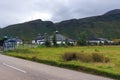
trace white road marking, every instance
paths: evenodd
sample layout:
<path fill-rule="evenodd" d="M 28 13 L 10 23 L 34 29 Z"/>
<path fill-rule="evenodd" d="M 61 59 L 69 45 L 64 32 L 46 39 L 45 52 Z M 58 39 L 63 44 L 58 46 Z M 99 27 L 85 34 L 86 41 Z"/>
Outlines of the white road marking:
<path fill-rule="evenodd" d="M 5 63 L 2 64 L 4 65 L 11 68 L 24 73 L 28 73 L 27 72 L 21 69 L 15 67 L 7 64 Z"/>

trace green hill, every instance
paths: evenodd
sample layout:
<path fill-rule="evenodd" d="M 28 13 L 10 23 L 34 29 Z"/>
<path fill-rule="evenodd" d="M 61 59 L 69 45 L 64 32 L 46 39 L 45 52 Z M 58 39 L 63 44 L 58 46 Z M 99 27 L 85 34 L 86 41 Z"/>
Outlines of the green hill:
<path fill-rule="evenodd" d="M 19 24 L 11 25 L 4 28 L 0 29 L 0 35 L 1 33 L 0 37 L 4 37 L 2 36 L 6 35 L 10 37 L 16 37 L 16 36 L 26 41 L 29 41 L 33 39 L 39 34 L 42 34 L 47 33 L 51 35 L 56 29 L 60 31 L 60 33 L 61 33 L 72 38 L 77 38 L 79 34 L 83 32 L 87 34 L 85 35 L 88 37 L 102 37 L 112 39 L 116 38 L 120 38 L 120 10 L 118 9 L 117 9 L 106 13 L 106 14 L 98 16 L 91 17 L 80 19 L 74 19 L 63 21 L 58 23 L 54 23 L 50 21 L 35 20 L 33 21 L 23 23 Z"/>
<path fill-rule="evenodd" d="M 46 32 L 49 34 L 55 30 L 54 24 L 52 22 L 48 21 L 41 21 L 40 19 L 38 20 L 32 21 L 19 24 L 11 25 L 4 28 L 0 30 L 1 35 L 0 35 L 2 38 L 5 34 L 6 35 L 9 37 L 18 37 L 26 41 L 30 41 L 31 40 L 35 38 L 33 37 L 35 37 L 39 34 L 44 34 Z"/>

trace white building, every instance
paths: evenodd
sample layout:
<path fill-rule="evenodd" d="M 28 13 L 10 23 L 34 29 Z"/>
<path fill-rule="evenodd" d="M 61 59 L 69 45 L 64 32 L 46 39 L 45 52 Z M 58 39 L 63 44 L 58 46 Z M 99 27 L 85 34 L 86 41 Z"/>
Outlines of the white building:
<path fill-rule="evenodd" d="M 10 50 L 14 49 L 17 45 L 23 44 L 22 40 L 21 40 L 17 38 L 10 38 L 12 39 L 8 39 L 4 41 L 4 46 L 3 44 L 4 50 Z"/>
<path fill-rule="evenodd" d="M 57 44 L 62 44 L 63 43 L 64 45 L 66 41 L 70 43 L 74 43 L 74 40 L 62 35 L 57 31 L 56 32 L 56 38 Z M 46 36 L 40 36 L 36 37 L 36 39 L 32 41 L 32 44 L 45 44 L 46 38 Z M 52 45 L 53 36 L 54 35 L 48 37 L 48 38 Z"/>

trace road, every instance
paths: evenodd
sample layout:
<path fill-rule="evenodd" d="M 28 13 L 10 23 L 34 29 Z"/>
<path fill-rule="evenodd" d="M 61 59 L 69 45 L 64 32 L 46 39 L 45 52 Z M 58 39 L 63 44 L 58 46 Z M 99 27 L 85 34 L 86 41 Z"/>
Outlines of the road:
<path fill-rule="evenodd" d="M 107 78 L 93 75 L 84 73 L 71 70 L 55 67 L 43 64 L 33 62 L 21 59 L 11 57 L 3 55 L 0 54 L 0 80 L 113 80 L 108 78 Z"/>

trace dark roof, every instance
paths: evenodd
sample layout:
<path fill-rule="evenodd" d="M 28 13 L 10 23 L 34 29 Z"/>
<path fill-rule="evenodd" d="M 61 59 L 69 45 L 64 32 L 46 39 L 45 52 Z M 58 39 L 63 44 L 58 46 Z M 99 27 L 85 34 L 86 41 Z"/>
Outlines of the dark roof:
<path fill-rule="evenodd" d="M 93 41 L 91 40 L 98 41 L 111 41 L 105 38 L 89 38 L 88 41 Z"/>
<path fill-rule="evenodd" d="M 96 40 L 96 41 L 101 39 L 95 38 L 90 38 L 87 40 L 91 41 L 92 40 Z"/>
<path fill-rule="evenodd" d="M 45 38 L 44 36 L 38 36 L 34 39 L 37 40 L 41 40 Z"/>
<path fill-rule="evenodd" d="M 8 39 L 4 42 L 22 42 L 22 40 L 18 38 L 11 38 L 9 39 Z"/>

